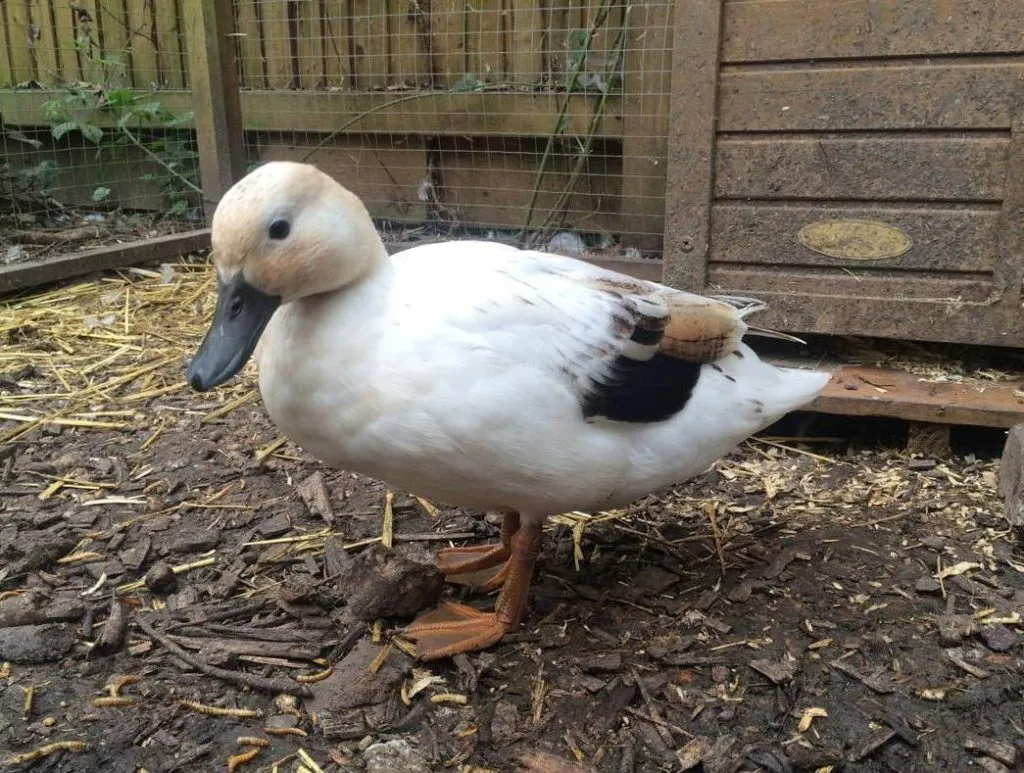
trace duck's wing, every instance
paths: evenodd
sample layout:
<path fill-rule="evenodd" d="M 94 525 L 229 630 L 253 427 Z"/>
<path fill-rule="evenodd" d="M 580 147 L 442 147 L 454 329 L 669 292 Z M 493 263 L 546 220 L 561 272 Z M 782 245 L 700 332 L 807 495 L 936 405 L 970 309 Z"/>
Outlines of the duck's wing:
<path fill-rule="evenodd" d="M 562 370 L 572 379 L 585 417 L 644 423 L 666 420 L 682 409 L 689 399 L 704 366 L 735 352 L 748 328 L 743 318 L 765 306 L 750 299 L 708 297 L 675 290 L 577 261 L 544 256 L 519 278 L 533 286 L 537 298 L 573 315 L 561 326 L 559 350 Z"/>
<path fill-rule="evenodd" d="M 454 340 L 470 340 L 478 350 L 492 352 L 499 361 L 517 362 L 541 369 L 555 383 L 567 383 L 586 417 L 645 423 L 667 420 L 686 405 L 704 366 L 734 352 L 747 329 L 744 318 L 764 305 L 747 299 L 705 297 L 640 280 L 575 259 L 478 242 L 451 242 L 421 247 L 397 256 L 410 294 L 419 298 L 417 314 L 439 315 L 438 324 L 452 332 Z"/>

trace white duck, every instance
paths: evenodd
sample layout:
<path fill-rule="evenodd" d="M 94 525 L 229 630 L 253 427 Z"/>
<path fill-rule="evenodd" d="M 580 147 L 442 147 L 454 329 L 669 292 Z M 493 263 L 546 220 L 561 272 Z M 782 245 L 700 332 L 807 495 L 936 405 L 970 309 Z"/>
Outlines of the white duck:
<path fill-rule="evenodd" d="M 812 400 L 828 382 L 828 373 L 780 369 L 761 361 L 741 340 L 748 329 L 743 317 L 764 305 L 743 299 L 702 297 L 608 271 L 578 260 L 481 241 L 447 242 L 416 247 L 389 257 L 366 209 L 357 197 L 311 165 L 273 161 L 256 169 L 226 192 L 212 220 L 212 245 L 220 292 L 211 328 L 187 372 L 190 385 L 206 391 L 235 376 L 256 349 L 261 393 L 270 416 L 283 432 L 326 463 L 381 479 L 397 487 L 447 503 L 505 512 L 500 545 L 441 550 L 437 563 L 450 580 L 489 589 L 501 587 L 494 614 L 451 602 L 421 617 L 406 629 L 417 641 L 419 656 L 429 659 L 490 646 L 522 621 L 544 517 L 572 510 L 597 510 L 623 506 L 652 491 L 697 475 L 748 436 Z"/>

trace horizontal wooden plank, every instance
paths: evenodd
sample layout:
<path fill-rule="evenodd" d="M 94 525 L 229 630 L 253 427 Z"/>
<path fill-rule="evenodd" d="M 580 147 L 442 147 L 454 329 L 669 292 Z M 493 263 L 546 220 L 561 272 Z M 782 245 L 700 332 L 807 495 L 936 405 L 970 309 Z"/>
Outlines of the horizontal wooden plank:
<path fill-rule="evenodd" d="M 994 271 L 997 253 L 998 209 L 972 209 L 932 206 L 909 207 L 877 206 L 790 206 L 761 203 L 742 204 L 731 202 L 714 204 L 712 214 L 711 261 L 726 263 L 836 267 L 854 272 L 887 268 L 924 271 L 975 272 Z M 904 254 L 890 259 L 865 261 L 830 257 L 811 250 L 798 241 L 798 231 L 809 223 L 849 219 L 881 222 L 898 228 L 914 243 Z"/>
<path fill-rule="evenodd" d="M 444 204 L 451 209 L 451 217 L 462 222 L 477 225 L 518 228 L 523 226 L 536 180 L 538 165 L 544 149 L 543 141 L 509 139 L 484 141 L 464 140 L 448 140 L 440 149 L 439 168 L 443 170 Z M 565 153 L 551 154 L 545 174 L 539 184 L 530 226 L 535 229 L 544 227 L 585 231 L 614 231 L 619 223 L 618 210 L 618 187 L 621 174 L 621 158 L 597 145 L 580 173 L 575 179 L 574 192 L 566 196 L 561 195 L 571 181 L 571 171 L 577 159 L 575 155 Z M 558 213 L 564 214 L 564 220 L 557 214 L 548 217 L 557 206 Z"/>
<path fill-rule="evenodd" d="M 136 242 L 115 245 L 33 261 L 28 261 L 0 266 L 0 294 L 84 275 L 89 273 L 165 260 L 178 256 L 207 249 L 210 243 L 209 229 L 200 229 Z"/>
<path fill-rule="evenodd" d="M 839 2 L 823 2 L 819 0 L 733 0 L 725 3 L 722 60 L 726 62 L 758 62 L 784 60 L 892 57 L 937 54 L 972 54 L 1017 53 L 1024 51 L 1024 39 L 1019 32 L 1024 26 L 1024 5 L 1018 0 L 918 0 L 899 2 L 879 2 L 875 0 L 843 0 Z"/>
<path fill-rule="evenodd" d="M 968 381 L 959 383 L 925 382 L 915 373 L 893 369 L 864 366 L 845 366 L 837 372 L 818 398 L 808 406 L 808 410 L 832 414 L 860 416 L 884 416 L 923 422 L 1009 428 L 1024 421 L 1024 403 L 1017 393 L 1019 385 L 1015 382 Z"/>
<path fill-rule="evenodd" d="M 968 64 L 940 60 L 931 64 L 891 65 L 812 66 L 767 68 L 729 67 L 722 70 L 720 78 L 718 130 L 725 132 L 866 130 L 879 129 L 1008 129 L 1019 98 L 1020 80 L 1024 74 L 1024 62 Z"/>
<path fill-rule="evenodd" d="M 401 138 L 371 136 L 339 137 L 309 156 L 308 161 L 331 175 L 362 199 L 373 216 L 406 221 L 423 221 L 426 216 L 425 203 L 419 199 L 419 190 L 427 175 L 426 156 L 421 139 L 417 137 Z M 258 161 L 283 160 L 303 160 L 319 140 L 319 135 L 290 134 L 284 135 L 259 136 L 255 145 Z"/>
<path fill-rule="evenodd" d="M 799 276 L 778 270 L 756 271 L 718 265 L 710 266 L 708 291 L 751 295 L 765 300 L 770 307 L 758 315 L 757 324 L 788 332 L 862 336 L 1016 347 L 1024 346 L 1024 316 L 1018 303 L 1008 296 L 1004 302 L 998 302 L 992 283 L 971 280 L 903 279 L 863 279 L 828 277 L 811 272 Z"/>
<path fill-rule="evenodd" d="M 34 127 L 23 130 L 28 139 L 40 144 L 30 152 L 22 152 L 20 148 L 28 150 L 29 146 L 19 144 L 19 151 L 10 153 L 7 159 L 14 170 L 22 171 L 36 166 L 44 158 L 55 162 L 48 185 L 51 194 L 65 206 L 93 208 L 96 204 L 93 193 L 101 186 L 109 189 L 103 205 L 143 210 L 166 210 L 170 205 L 161 188 L 168 176 L 166 169 L 155 163 L 143 150 L 131 145 L 118 145 L 105 151 L 98 161 L 95 147 L 74 136 L 66 136 L 60 140 L 53 140 L 50 130 Z"/>
<path fill-rule="evenodd" d="M 148 264 L 210 249 L 210 228 L 204 228 L 142 241 L 116 245 L 35 261 L 29 261 L 0 266 L 0 295 L 35 286 L 77 277 L 93 272 Z M 642 260 L 593 257 L 588 262 L 641 279 L 660 281 L 663 263 L 659 260 Z M 393 254 L 428 242 L 390 242 L 385 245 L 389 253 Z"/>
<path fill-rule="evenodd" d="M 742 288 L 756 297 L 764 293 L 793 295 L 802 298 L 813 296 L 824 298 L 841 298 L 887 300 L 895 306 L 903 301 L 936 300 L 948 303 L 982 304 L 987 302 L 994 293 L 992 277 L 986 274 L 936 275 L 918 275 L 908 272 L 882 271 L 852 275 L 844 270 L 797 267 L 770 267 L 709 263 L 709 286 L 730 291 Z"/>
<path fill-rule="evenodd" d="M 769 135 L 750 140 L 741 135 L 719 141 L 716 154 L 715 195 L 724 199 L 859 199 L 883 201 L 943 200 L 948 201 L 996 201 L 1002 199 L 1009 138 L 1008 133 L 1000 136 L 925 136 L 838 137 Z"/>
<path fill-rule="evenodd" d="M 241 98 L 245 129 L 261 131 L 334 132 L 358 118 L 346 131 L 352 134 L 392 133 L 439 136 L 549 136 L 556 127 L 562 95 L 518 92 L 464 92 L 454 93 L 422 92 L 417 94 L 265 91 L 242 91 Z M 0 112 L 8 125 L 48 125 L 40 106 L 55 96 L 53 92 L 34 90 L 0 90 Z M 593 95 L 571 95 L 566 117 L 566 134 L 586 135 L 596 99 Z M 620 97 L 609 97 L 595 133 L 596 138 L 620 138 L 622 130 Z M 158 98 L 164 107 L 176 113 L 184 113 L 193 107 L 190 91 L 161 91 Z M 117 116 L 96 111 L 88 119 L 101 126 L 112 126 Z"/>

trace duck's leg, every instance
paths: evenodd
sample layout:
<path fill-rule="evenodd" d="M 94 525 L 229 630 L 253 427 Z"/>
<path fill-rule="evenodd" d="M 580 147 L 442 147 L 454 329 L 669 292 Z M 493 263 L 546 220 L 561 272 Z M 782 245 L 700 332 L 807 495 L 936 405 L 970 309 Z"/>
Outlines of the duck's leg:
<path fill-rule="evenodd" d="M 505 634 L 519 625 L 525 614 L 533 568 L 541 546 L 541 523 L 526 522 L 512 537 L 510 543 L 510 556 L 503 570 L 506 576 L 493 613 L 484 613 L 466 605 L 449 602 L 417 619 L 404 630 L 417 641 L 417 655 L 420 659 L 429 660 L 486 648 L 499 641 Z"/>
<path fill-rule="evenodd" d="M 478 589 L 489 590 L 499 587 L 506 577 L 508 572 L 507 562 L 511 553 L 511 544 L 513 537 L 520 528 L 520 515 L 515 512 L 506 512 L 502 524 L 499 544 L 444 549 L 439 552 L 436 558 L 436 564 L 450 582 Z"/>

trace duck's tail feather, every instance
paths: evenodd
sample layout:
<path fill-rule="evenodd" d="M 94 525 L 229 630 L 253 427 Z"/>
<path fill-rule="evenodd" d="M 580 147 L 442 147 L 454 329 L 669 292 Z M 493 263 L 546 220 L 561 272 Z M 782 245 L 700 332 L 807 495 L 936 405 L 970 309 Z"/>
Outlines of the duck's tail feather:
<path fill-rule="evenodd" d="M 745 319 L 751 315 L 767 309 L 768 305 L 765 301 L 740 296 L 722 295 L 710 296 L 715 300 L 729 305 L 737 311 L 741 319 Z M 785 341 L 802 345 L 806 345 L 805 341 L 795 336 L 766 328 L 747 324 L 746 332 L 754 336 Z"/>
<path fill-rule="evenodd" d="M 741 318 L 745 318 L 750 315 L 764 310 L 768 308 L 768 304 L 760 300 L 740 296 L 722 295 L 709 296 L 714 300 L 725 304 L 735 309 Z"/>
<path fill-rule="evenodd" d="M 763 360 L 746 344 L 740 344 L 735 352 L 716 363 L 723 372 L 712 371 L 708 375 L 708 385 L 714 395 L 732 394 L 736 402 L 732 408 L 738 416 L 749 416 L 744 421 L 764 426 L 813 401 L 825 387 L 833 375 L 830 371 L 779 366 Z"/>
<path fill-rule="evenodd" d="M 747 325 L 747 333 L 754 336 L 779 340 L 795 343 L 802 345 L 806 345 L 806 341 L 795 336 L 765 328 Z"/>

